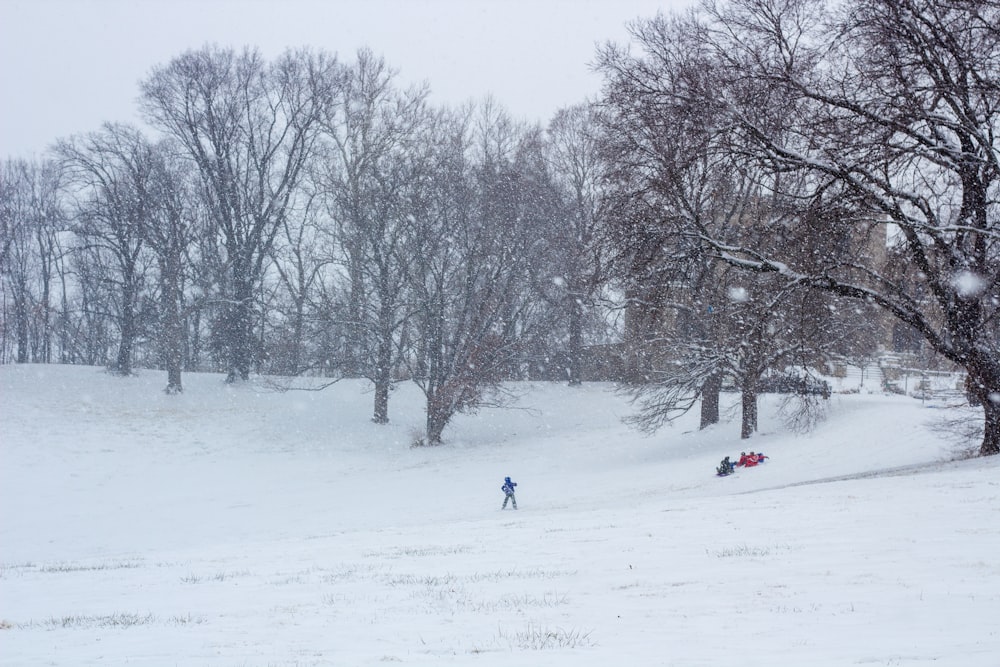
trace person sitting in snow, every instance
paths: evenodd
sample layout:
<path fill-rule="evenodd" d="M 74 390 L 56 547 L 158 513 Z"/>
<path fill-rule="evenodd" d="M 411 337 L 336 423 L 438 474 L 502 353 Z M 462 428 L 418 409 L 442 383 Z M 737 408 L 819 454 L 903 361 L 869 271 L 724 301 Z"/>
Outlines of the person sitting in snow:
<path fill-rule="evenodd" d="M 731 474 L 734 470 L 734 463 L 730 461 L 729 456 L 726 456 L 721 462 L 719 467 L 717 469 L 717 474 L 720 476 L 725 476 Z"/>
<path fill-rule="evenodd" d="M 506 494 L 501 509 L 505 509 L 508 501 L 511 501 L 513 509 L 517 509 L 516 499 L 514 493 L 514 489 L 517 485 L 517 483 L 513 482 L 509 476 L 505 477 L 505 481 L 501 489 Z"/>
<path fill-rule="evenodd" d="M 744 465 L 747 467 L 752 467 L 757 465 L 760 461 L 758 455 L 751 451 L 749 455 L 747 456 L 746 461 Z"/>
<path fill-rule="evenodd" d="M 741 452 L 740 458 L 739 459 L 736 465 L 739 466 L 746 466 L 747 458 L 748 458 L 746 452 Z"/>
<path fill-rule="evenodd" d="M 757 454 L 758 461 L 759 465 L 764 463 L 766 459 L 771 458 L 759 452 Z"/>

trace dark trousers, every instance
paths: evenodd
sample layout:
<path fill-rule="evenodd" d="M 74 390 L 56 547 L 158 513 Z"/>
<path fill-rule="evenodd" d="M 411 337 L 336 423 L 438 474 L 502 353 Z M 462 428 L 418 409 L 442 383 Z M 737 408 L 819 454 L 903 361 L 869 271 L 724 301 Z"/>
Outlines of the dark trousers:
<path fill-rule="evenodd" d="M 516 499 L 513 493 L 507 493 L 503 502 L 502 509 L 505 509 L 508 501 L 511 501 L 513 509 L 517 509 Z"/>

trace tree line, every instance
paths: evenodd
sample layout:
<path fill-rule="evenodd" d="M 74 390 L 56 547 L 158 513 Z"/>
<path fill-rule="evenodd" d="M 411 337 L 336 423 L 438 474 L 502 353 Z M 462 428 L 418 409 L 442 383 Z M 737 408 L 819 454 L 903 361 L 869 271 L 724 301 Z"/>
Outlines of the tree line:
<path fill-rule="evenodd" d="M 583 106 L 559 113 L 548 130 L 515 121 L 494 99 L 457 108 L 432 108 L 425 87 L 401 88 L 391 67 L 367 49 L 347 63 L 321 51 L 291 50 L 269 62 L 254 48 L 238 50 L 211 46 L 182 54 L 141 82 L 140 106 L 156 137 L 128 125 L 110 123 L 91 133 L 57 140 L 51 158 L 39 163 L 10 159 L 2 167 L 4 314 L 4 361 L 102 364 L 125 376 L 138 364 L 167 369 L 167 393 L 181 392 L 183 369 L 222 370 L 230 382 L 246 381 L 254 373 L 368 378 L 374 386 L 373 421 L 388 422 L 390 389 L 401 377 L 415 381 L 427 396 L 427 443 L 437 443 L 453 414 L 482 405 L 503 380 L 531 375 L 581 380 L 581 353 L 587 341 L 602 340 L 606 329 L 591 309 L 600 289 L 591 260 L 601 255 L 595 236 L 598 187 L 591 147 L 577 141 L 591 132 L 592 116 Z"/>
<path fill-rule="evenodd" d="M 0 170 L 3 294 L 2 360 L 100 364 L 127 375 L 135 363 L 167 370 L 167 392 L 180 392 L 183 369 L 221 369 L 233 383 L 257 373 L 369 378 L 373 386 L 373 420 L 387 422 L 392 384 L 412 379 L 426 395 L 426 443 L 437 444 L 452 415 L 488 402 L 503 381 L 528 377 L 562 378 L 576 385 L 601 354 L 612 357 L 613 377 L 635 396 L 637 425 L 652 429 L 699 405 L 703 426 L 719 421 L 719 392 L 731 377 L 742 393 L 743 436 L 756 431 L 756 394 L 769 371 L 800 368 L 800 380 L 834 353 L 864 362 L 884 340 L 875 312 L 886 313 L 967 374 L 969 395 L 985 412 L 982 454 L 1000 453 L 1000 296 L 997 228 L 1000 203 L 1000 8 L 996 1 L 732 0 L 633 22 L 631 48 L 608 43 L 596 55 L 605 86 L 598 99 L 561 110 L 544 126 L 515 121 L 495 99 L 447 109 L 430 105 L 426 87 L 401 87 L 391 66 L 367 49 L 347 63 L 328 53 L 301 49 L 267 60 L 256 50 L 203 47 L 155 68 L 140 85 L 139 105 L 154 135 L 120 123 L 58 141 L 45 161 L 7 160 Z M 802 390 L 789 418 L 808 426 L 815 397 Z"/>

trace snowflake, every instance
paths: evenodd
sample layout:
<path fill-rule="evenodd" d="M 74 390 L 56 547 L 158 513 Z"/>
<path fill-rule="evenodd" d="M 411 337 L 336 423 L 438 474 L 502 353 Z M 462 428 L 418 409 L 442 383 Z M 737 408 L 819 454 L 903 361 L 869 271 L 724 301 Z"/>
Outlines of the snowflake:
<path fill-rule="evenodd" d="M 971 271 L 961 271 L 952 276 L 951 285 L 959 296 L 966 299 L 981 297 L 986 289 L 986 281 Z"/>
<path fill-rule="evenodd" d="M 728 289 L 728 299 L 734 302 L 747 302 L 750 300 L 748 291 L 743 287 L 732 287 Z"/>

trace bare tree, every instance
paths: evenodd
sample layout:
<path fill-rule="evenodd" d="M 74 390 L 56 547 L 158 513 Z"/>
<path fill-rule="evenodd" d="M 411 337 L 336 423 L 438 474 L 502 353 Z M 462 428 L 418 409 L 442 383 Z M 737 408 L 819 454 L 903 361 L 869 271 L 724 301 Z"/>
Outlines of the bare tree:
<path fill-rule="evenodd" d="M 697 91 L 704 101 L 725 110 L 731 132 L 749 147 L 757 163 L 776 173 L 804 173 L 813 184 L 815 197 L 837 195 L 856 204 L 855 229 L 862 236 L 873 226 L 891 226 L 893 241 L 919 274 L 919 296 L 868 259 L 819 264 L 795 259 L 777 249 L 762 249 L 748 243 L 730 245 L 703 230 L 723 259 L 753 271 L 775 273 L 790 281 L 873 302 L 915 330 L 939 354 L 968 371 L 971 391 L 984 408 L 985 434 L 980 451 L 982 455 L 1000 454 L 1000 349 L 995 329 L 1000 307 L 1000 202 L 1000 4 L 994 1 L 856 0 L 827 11 L 823 3 L 801 0 L 747 0 L 713 7 L 708 16 L 706 48 L 713 49 L 732 75 L 725 86 Z M 750 88 L 784 99 L 786 112 L 779 125 L 765 124 L 752 107 L 760 100 L 735 93 Z"/>
<path fill-rule="evenodd" d="M 154 147 L 151 155 L 153 171 L 151 189 L 152 204 L 150 214 L 142 222 L 142 232 L 147 244 L 156 257 L 158 268 L 159 292 L 159 330 L 157 334 L 162 359 L 167 371 L 166 394 L 177 394 L 183 392 L 182 375 L 186 337 L 185 321 L 188 310 L 184 302 L 185 283 L 190 279 L 189 249 L 198 235 L 204 231 L 202 223 L 204 216 L 199 183 L 190 163 L 178 157 L 175 147 L 167 141 Z"/>
<path fill-rule="evenodd" d="M 224 334 L 229 357 L 229 382 L 248 379 L 255 355 L 256 295 L 274 240 L 288 214 L 307 163 L 314 150 L 319 121 L 331 93 L 329 71 L 336 65 L 327 55 L 289 51 L 270 64 L 254 49 L 234 50 L 207 47 L 183 54 L 164 67 L 157 67 L 142 85 L 142 108 L 148 118 L 179 141 L 200 171 L 211 212 L 223 237 L 230 280 Z"/>
<path fill-rule="evenodd" d="M 717 77 L 718 64 L 696 47 L 697 25 L 689 19 L 672 19 L 662 16 L 632 26 L 641 51 L 638 55 L 610 45 L 600 53 L 600 65 L 609 80 L 601 103 L 602 151 L 608 164 L 610 239 L 616 249 L 616 272 L 628 295 L 627 330 L 631 368 L 628 387 L 640 409 L 635 422 L 643 428 L 654 429 L 694 407 L 701 400 L 703 428 L 719 420 L 719 395 L 724 374 L 735 378 L 742 392 L 742 437 L 749 437 L 757 430 L 757 385 L 767 370 L 780 365 L 802 344 L 802 337 L 790 338 L 796 291 L 777 280 L 725 271 L 698 232 L 702 227 L 731 242 L 752 238 L 775 246 L 783 241 L 773 230 L 784 228 L 797 210 L 759 181 L 760 171 L 750 169 L 728 136 L 719 131 L 719 113 L 689 93 Z"/>
<path fill-rule="evenodd" d="M 742 113 L 775 141 L 803 141 L 802 128 L 790 127 L 785 118 L 797 108 L 787 91 L 742 75 L 731 50 L 707 48 L 712 27 L 694 12 L 681 17 L 658 16 L 632 25 L 638 53 L 610 45 L 601 50 L 599 64 L 608 79 L 601 108 L 604 131 L 602 145 L 608 166 L 618 271 L 629 297 L 628 328 L 640 425 L 656 428 L 669 415 L 676 415 L 701 402 L 703 427 L 718 420 L 718 397 L 723 373 L 735 378 L 742 392 L 743 438 L 756 431 L 757 393 L 762 376 L 772 372 L 802 373 L 823 363 L 830 351 L 847 348 L 844 320 L 832 316 L 840 296 L 820 291 L 816 285 L 758 271 L 739 273 L 725 267 L 748 268 L 727 249 L 751 247 L 762 256 L 781 256 L 785 263 L 818 268 L 880 264 L 886 257 L 869 215 L 865 215 L 855 194 L 827 186 L 809 170 L 781 169 L 762 157 L 757 143 L 734 120 L 731 107 L 738 99 Z M 746 3 L 758 8 L 802 4 L 800 3 Z M 758 34 L 748 29 L 744 44 L 755 43 Z M 805 8 L 798 17 L 806 25 L 812 16 Z M 720 30 L 740 28 L 720 20 Z"/>
<path fill-rule="evenodd" d="M 324 136 L 328 144 L 325 184 L 331 217 L 335 223 L 349 281 L 346 346 L 343 363 L 345 373 L 370 378 L 374 385 L 373 422 L 387 424 L 389 395 L 393 380 L 393 369 L 399 363 L 397 341 L 411 313 L 404 299 L 408 266 L 414 260 L 412 241 L 414 215 L 426 176 L 430 143 L 426 130 L 425 88 L 398 91 L 394 86 L 395 72 L 369 50 L 360 50 L 356 62 L 344 70 L 343 79 L 323 121 Z"/>
<path fill-rule="evenodd" d="M 654 429 L 668 416 L 681 414 L 701 401 L 703 428 L 719 421 L 719 395 L 728 363 L 725 350 L 727 283 L 698 238 L 687 231 L 691 220 L 709 219 L 732 235 L 743 203 L 752 196 L 746 179 L 738 172 L 725 145 L 713 131 L 716 116 L 711 108 L 698 105 L 686 92 L 692 83 L 713 75 L 713 64 L 698 50 L 690 21 L 661 16 L 634 24 L 633 31 L 643 51 L 637 55 L 609 44 L 600 51 L 599 64 L 608 81 L 599 107 L 603 132 L 601 146 L 610 185 L 609 236 L 615 250 L 615 273 L 626 294 L 626 378 L 631 382 L 640 406 L 639 424 Z"/>
<path fill-rule="evenodd" d="M 548 127 L 545 149 L 550 176 L 560 195 L 560 206 L 549 218 L 543 242 L 547 244 L 546 261 L 532 267 L 537 274 L 541 293 L 554 303 L 566 320 L 567 336 L 567 375 L 570 386 L 581 384 L 584 353 L 584 334 L 588 311 L 593 307 L 596 294 L 606 278 L 607 252 L 600 226 L 601 187 L 602 177 L 598 148 L 598 126 L 593 109 L 588 105 L 579 105 L 559 110 Z"/>
<path fill-rule="evenodd" d="M 144 246 L 144 229 L 152 215 L 154 167 L 151 147 L 138 130 L 129 126 L 107 124 L 101 131 L 58 142 L 57 151 L 63 162 L 77 201 L 77 223 L 73 230 L 94 253 L 109 253 L 115 268 L 113 278 L 118 287 L 117 321 L 120 335 L 118 351 L 111 369 L 122 375 L 131 375 L 134 346 L 138 333 L 137 304 L 144 277 L 144 267 L 140 259 Z"/>
<path fill-rule="evenodd" d="M 295 375 L 314 368 L 318 360 L 309 356 L 309 343 L 318 333 L 318 329 L 328 326 L 316 313 L 317 292 L 325 278 L 325 270 L 334 260 L 332 235 L 326 227 L 328 223 L 323 213 L 319 196 L 312 192 L 304 198 L 304 203 L 299 214 L 285 220 L 281 234 L 273 252 L 275 256 L 273 267 L 278 274 L 285 293 L 281 312 L 286 322 L 279 351 L 275 352 L 279 372 L 290 375 Z"/>
<path fill-rule="evenodd" d="M 516 171 L 512 164 L 520 134 L 507 115 L 490 101 L 476 110 L 469 108 L 457 114 L 442 114 L 436 134 L 434 176 L 426 207 L 415 219 L 418 247 L 410 275 L 416 312 L 415 323 L 420 347 L 413 361 L 413 377 L 426 396 L 426 444 L 440 444 L 444 428 L 457 413 L 476 410 L 491 400 L 516 359 L 523 311 L 528 307 L 525 288 L 529 256 L 524 228 L 531 216 L 520 217 L 517 205 Z"/>
<path fill-rule="evenodd" d="M 61 270 L 62 252 L 58 235 L 64 222 L 59 195 L 58 169 L 51 163 L 31 163 L 24 161 L 4 162 L 0 174 L 0 219 L 3 223 L 0 274 L 4 279 L 5 292 L 11 294 L 15 352 L 14 357 L 18 363 L 51 361 L 53 328 L 51 299 L 56 275 Z M 8 315 L 5 308 L 5 335 L 8 328 L 6 320 Z"/>

